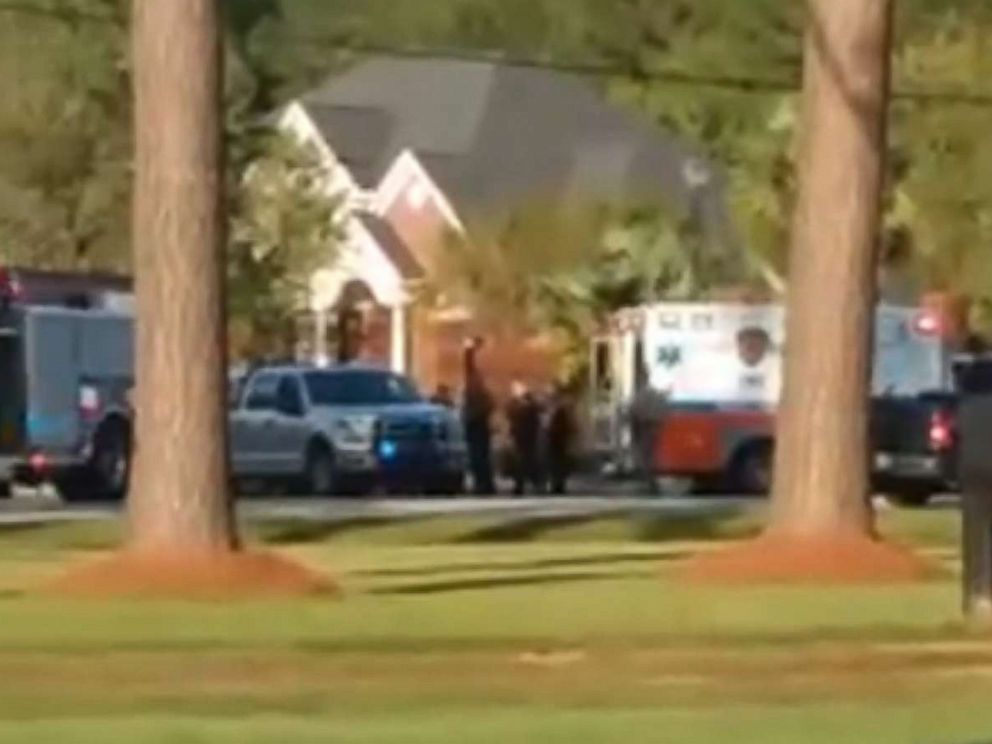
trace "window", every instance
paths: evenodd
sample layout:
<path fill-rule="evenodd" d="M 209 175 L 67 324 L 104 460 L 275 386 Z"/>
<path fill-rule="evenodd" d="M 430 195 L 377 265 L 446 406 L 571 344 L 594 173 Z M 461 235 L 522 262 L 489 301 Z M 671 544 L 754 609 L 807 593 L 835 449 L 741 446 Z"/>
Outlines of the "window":
<path fill-rule="evenodd" d="M 19 340 L 14 336 L 4 336 L 0 326 L 0 453 L 18 449 L 23 433 L 24 398 L 22 389 L 23 373 L 23 360 Z"/>
<path fill-rule="evenodd" d="M 365 406 L 407 404 L 421 402 L 422 398 L 414 386 L 408 379 L 388 372 L 366 371 L 343 371 L 339 372 L 312 372 L 305 375 L 305 382 L 312 404 L 319 406 Z"/>
<path fill-rule="evenodd" d="M 281 378 L 274 374 L 262 373 L 255 376 L 250 385 L 245 407 L 248 411 L 270 411 L 277 409 L 277 393 Z"/>
<path fill-rule="evenodd" d="M 276 393 L 278 408 L 281 413 L 293 416 L 302 416 L 305 412 L 303 397 L 297 379 L 291 376 L 284 376 L 280 381 Z"/>

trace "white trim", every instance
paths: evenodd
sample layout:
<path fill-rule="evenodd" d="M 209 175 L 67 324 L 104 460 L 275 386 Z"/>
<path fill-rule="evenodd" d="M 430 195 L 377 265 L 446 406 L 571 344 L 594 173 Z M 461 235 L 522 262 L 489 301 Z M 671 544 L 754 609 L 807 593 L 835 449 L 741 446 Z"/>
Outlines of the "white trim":
<path fill-rule="evenodd" d="M 346 223 L 347 238 L 334 262 L 314 273 L 311 280 L 312 299 L 319 300 L 311 310 L 327 309 L 335 305 L 349 282 L 359 281 L 368 286 L 376 302 L 381 306 L 390 308 L 408 304 L 411 299 L 405 279 L 373 236 L 357 217 L 350 217 Z"/>
<path fill-rule="evenodd" d="M 428 201 L 435 204 L 450 227 L 457 230 L 461 233 L 465 233 L 465 228 L 448 198 L 435 182 L 421 162 L 411 150 L 405 149 L 394 161 L 379 183 L 374 201 L 376 214 L 384 215 L 395 204 L 413 179 L 426 189 Z"/>
<path fill-rule="evenodd" d="M 326 141 L 320 131 L 307 112 L 304 106 L 298 101 L 293 101 L 284 108 L 277 122 L 277 126 L 280 130 L 293 132 L 302 142 L 313 144 L 324 158 L 336 165 L 340 164 L 338 158 Z"/>
<path fill-rule="evenodd" d="M 390 308 L 390 352 L 391 370 L 398 374 L 405 374 L 407 365 L 407 314 L 405 305 L 398 305 Z"/>
<path fill-rule="evenodd" d="M 277 123 L 278 130 L 291 133 L 303 143 L 313 145 L 331 172 L 332 176 L 328 185 L 328 194 L 332 196 L 346 195 L 350 208 L 362 209 L 375 199 L 375 192 L 363 189 L 335 152 L 302 104 L 298 101 L 293 101 L 284 108 Z"/>

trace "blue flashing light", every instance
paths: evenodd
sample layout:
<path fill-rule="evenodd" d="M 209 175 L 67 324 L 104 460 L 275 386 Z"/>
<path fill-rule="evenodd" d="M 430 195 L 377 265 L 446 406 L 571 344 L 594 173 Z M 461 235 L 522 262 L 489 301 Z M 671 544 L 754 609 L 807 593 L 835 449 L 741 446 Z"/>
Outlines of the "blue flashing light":
<path fill-rule="evenodd" d="M 394 460 L 398 453 L 398 449 L 396 443 L 388 440 L 386 440 L 379 443 L 379 455 L 384 460 Z"/>

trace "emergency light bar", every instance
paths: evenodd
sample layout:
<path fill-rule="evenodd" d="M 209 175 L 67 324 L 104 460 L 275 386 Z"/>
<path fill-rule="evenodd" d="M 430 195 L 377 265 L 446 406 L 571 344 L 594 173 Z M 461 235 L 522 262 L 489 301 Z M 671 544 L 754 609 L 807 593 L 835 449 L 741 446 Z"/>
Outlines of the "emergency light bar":
<path fill-rule="evenodd" d="M 926 336 L 935 336 L 940 335 L 943 331 L 943 324 L 941 319 L 938 314 L 932 311 L 923 311 L 915 319 L 913 323 L 914 329 L 919 335 Z"/>

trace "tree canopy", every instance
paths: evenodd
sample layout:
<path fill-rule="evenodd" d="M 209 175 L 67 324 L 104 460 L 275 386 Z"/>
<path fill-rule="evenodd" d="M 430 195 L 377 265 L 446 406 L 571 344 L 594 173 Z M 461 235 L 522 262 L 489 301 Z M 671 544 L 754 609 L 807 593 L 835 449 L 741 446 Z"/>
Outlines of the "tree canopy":
<path fill-rule="evenodd" d="M 601 70 L 588 78 L 612 98 L 700 145 L 726 172 L 736 226 L 750 258 L 751 274 L 778 286 L 784 273 L 794 197 L 795 114 L 804 5 L 787 0 L 436 0 L 226 0 L 231 132 L 366 52 L 441 52 Z M 0 77 L 8 94 L 0 105 L 0 240 L 8 260 L 55 266 L 126 267 L 129 125 L 123 3 L 118 0 L 11 0 L 0 5 Z M 916 286 L 949 289 L 980 298 L 992 297 L 992 273 L 983 267 L 989 244 L 987 208 L 992 182 L 983 122 L 992 104 L 986 49 L 992 36 L 992 11 L 981 0 L 900 0 L 894 73 L 896 89 L 886 248 L 888 262 Z M 955 189 L 944 188 L 948 172 L 955 174 Z"/>
<path fill-rule="evenodd" d="M 310 277 L 316 270 L 333 262 L 344 234 L 343 199 L 333 191 L 334 175 L 312 148 L 299 142 L 291 135 L 263 130 L 245 138 L 248 147 L 238 151 L 231 189 L 232 228 L 228 264 L 229 290 L 228 294 L 233 352 L 237 357 L 254 357 L 281 345 L 296 315 L 307 306 Z"/>

